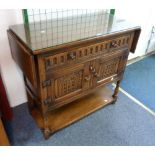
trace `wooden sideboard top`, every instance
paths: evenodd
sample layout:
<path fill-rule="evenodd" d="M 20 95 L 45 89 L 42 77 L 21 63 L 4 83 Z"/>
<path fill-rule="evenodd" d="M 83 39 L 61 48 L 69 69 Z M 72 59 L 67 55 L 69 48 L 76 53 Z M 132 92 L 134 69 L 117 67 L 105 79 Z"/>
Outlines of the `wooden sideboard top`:
<path fill-rule="evenodd" d="M 109 14 L 101 14 L 97 13 L 89 16 L 75 16 L 68 18 L 62 18 L 58 20 L 52 19 L 54 20 L 48 20 L 39 22 L 35 22 L 27 24 L 23 24 L 13 25 L 9 27 L 9 31 L 13 32 L 22 43 L 29 49 L 32 54 L 40 54 L 48 52 L 50 49 L 50 51 L 62 48 L 66 47 L 65 48 L 77 45 L 83 43 L 87 43 L 90 41 L 100 41 L 100 39 L 120 34 L 126 32 L 137 30 L 137 38 L 139 35 L 140 31 L 140 27 L 135 24 L 130 23 L 124 20 L 117 19 L 117 18 Z M 135 47 L 133 47 L 134 51 Z"/>

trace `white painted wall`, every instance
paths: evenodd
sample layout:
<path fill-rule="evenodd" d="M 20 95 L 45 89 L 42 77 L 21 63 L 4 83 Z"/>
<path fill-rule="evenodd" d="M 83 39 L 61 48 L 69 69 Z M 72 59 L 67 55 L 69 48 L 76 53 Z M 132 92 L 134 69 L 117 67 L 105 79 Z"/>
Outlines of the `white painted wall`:
<path fill-rule="evenodd" d="M 23 23 L 22 13 L 21 10 L 0 10 L 0 64 L 1 72 L 4 83 L 7 93 L 10 103 L 11 107 L 17 106 L 18 105 L 27 101 L 25 90 L 22 73 L 21 72 L 20 70 L 13 60 L 11 56 L 8 40 L 6 30 L 7 30 L 9 25 L 17 24 L 19 23 Z"/>
<path fill-rule="evenodd" d="M 121 7 L 123 8 L 116 9 L 116 16 L 121 17 L 119 18 L 125 19 L 132 22 L 136 23 L 141 26 L 142 29 L 138 44 L 136 49 L 135 54 L 130 53 L 129 58 L 130 59 L 135 57 L 144 55 L 146 51 L 147 46 L 150 35 L 151 30 L 152 26 L 152 21 L 153 11 L 149 9 L 145 8 L 146 9 L 138 7 L 133 8 L 127 7 Z M 155 14 L 154 15 L 155 17 Z"/>
<path fill-rule="evenodd" d="M 155 51 L 155 24 L 153 24 L 152 29 L 152 33 L 150 34 L 150 38 L 146 52 L 149 53 Z"/>
<path fill-rule="evenodd" d="M 147 48 L 147 53 L 154 51 L 155 51 L 155 17 L 154 19 L 155 15 L 155 9 L 151 9 L 150 12 L 150 24 L 152 27 L 152 32 L 150 29 L 150 41 Z"/>

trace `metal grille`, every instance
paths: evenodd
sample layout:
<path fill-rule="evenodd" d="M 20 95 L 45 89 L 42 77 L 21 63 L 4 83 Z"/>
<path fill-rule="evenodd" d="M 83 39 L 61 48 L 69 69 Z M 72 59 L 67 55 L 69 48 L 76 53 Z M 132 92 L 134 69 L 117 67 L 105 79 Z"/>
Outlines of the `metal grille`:
<path fill-rule="evenodd" d="M 29 32 L 32 49 L 39 49 L 62 44 L 94 36 L 99 35 L 104 32 L 103 31 L 108 25 L 108 19 L 106 19 L 110 17 L 108 15 L 110 11 L 111 10 L 99 9 L 74 9 L 70 10 L 58 9 L 35 9 L 29 10 L 28 8 L 27 12 L 28 18 L 28 25 L 30 33 Z"/>

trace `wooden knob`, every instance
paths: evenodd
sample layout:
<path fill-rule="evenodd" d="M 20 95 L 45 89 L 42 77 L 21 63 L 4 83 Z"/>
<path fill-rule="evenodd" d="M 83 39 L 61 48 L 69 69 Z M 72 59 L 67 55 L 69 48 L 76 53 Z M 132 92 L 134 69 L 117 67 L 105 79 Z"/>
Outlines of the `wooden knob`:
<path fill-rule="evenodd" d="M 72 60 L 76 58 L 76 56 L 72 53 L 70 53 L 69 56 Z"/>
<path fill-rule="evenodd" d="M 95 73 L 96 71 L 95 67 L 94 69 L 93 67 L 92 73 Z"/>
<path fill-rule="evenodd" d="M 84 80 L 85 79 L 87 81 L 89 81 L 91 77 L 89 76 L 85 76 Z"/>
<path fill-rule="evenodd" d="M 111 46 L 115 48 L 119 46 L 117 43 L 113 42 L 112 41 Z"/>
<path fill-rule="evenodd" d="M 97 72 L 93 75 L 98 78 L 99 76 L 99 74 Z"/>
<path fill-rule="evenodd" d="M 93 70 L 93 66 L 90 66 L 90 70 L 92 71 Z"/>

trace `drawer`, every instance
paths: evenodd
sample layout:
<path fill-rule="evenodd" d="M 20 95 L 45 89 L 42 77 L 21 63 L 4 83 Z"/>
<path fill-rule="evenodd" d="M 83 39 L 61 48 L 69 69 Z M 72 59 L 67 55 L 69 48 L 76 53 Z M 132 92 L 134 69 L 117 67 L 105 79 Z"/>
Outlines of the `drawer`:
<path fill-rule="evenodd" d="M 131 38 L 130 35 L 126 35 L 124 36 L 123 36 L 110 40 L 109 45 L 110 43 L 109 47 L 109 51 L 117 50 L 117 49 L 125 47 L 129 48 L 131 39 L 129 38 Z"/>
<path fill-rule="evenodd" d="M 70 64 L 75 62 L 87 60 L 94 57 L 98 56 L 100 54 L 108 52 L 109 46 L 109 42 L 107 41 L 104 42 L 92 45 L 79 48 L 77 48 L 73 50 L 65 52 L 51 56 L 45 57 L 45 62 L 46 70 L 47 70 L 54 67 L 61 66 L 66 64 Z"/>
<path fill-rule="evenodd" d="M 101 55 L 108 54 L 109 52 L 113 52 L 116 51 L 116 53 L 118 49 L 126 47 L 127 47 L 127 49 L 130 44 L 131 36 L 129 33 L 128 35 L 124 35 L 120 37 L 115 37 L 114 39 L 103 41 L 103 42 L 91 45 L 78 48 L 74 49 L 75 50 L 71 50 L 58 54 L 57 54 L 50 56 L 46 56 L 45 58 L 45 62 L 46 70 L 50 69 L 54 67 L 60 66 L 77 62 L 87 61 L 97 57 L 99 55 Z"/>

